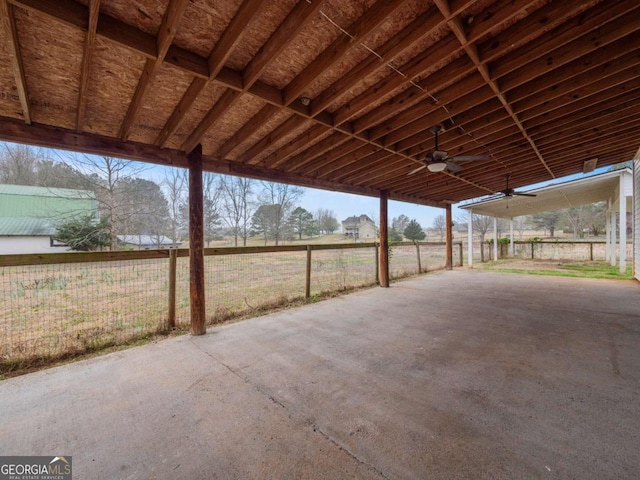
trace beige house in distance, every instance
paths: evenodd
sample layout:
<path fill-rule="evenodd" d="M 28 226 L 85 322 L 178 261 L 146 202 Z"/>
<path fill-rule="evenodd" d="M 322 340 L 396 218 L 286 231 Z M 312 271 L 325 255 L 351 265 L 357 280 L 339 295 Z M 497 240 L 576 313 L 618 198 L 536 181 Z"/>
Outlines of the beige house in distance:
<path fill-rule="evenodd" d="M 352 216 L 342 221 L 342 231 L 346 237 L 357 239 L 369 239 L 373 241 L 377 238 L 376 229 L 374 221 L 366 215 L 364 214 L 358 216 Z"/>

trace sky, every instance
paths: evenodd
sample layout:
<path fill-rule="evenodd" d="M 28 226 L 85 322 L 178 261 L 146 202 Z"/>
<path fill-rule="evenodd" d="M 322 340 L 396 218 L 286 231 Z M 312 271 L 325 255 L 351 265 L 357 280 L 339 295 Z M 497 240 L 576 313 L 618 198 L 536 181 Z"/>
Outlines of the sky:
<path fill-rule="evenodd" d="M 304 188 L 304 194 L 299 202 L 300 206 L 313 213 L 320 208 L 332 211 L 339 222 L 350 216 L 366 214 L 378 224 L 379 220 L 379 198 L 308 188 Z M 389 224 L 396 216 L 405 215 L 410 219 L 416 219 L 424 229 L 433 227 L 435 217 L 445 214 L 443 209 L 390 200 L 388 206 L 388 212 Z M 149 179 L 161 184 L 164 177 L 164 172 L 168 167 L 148 164 L 139 176 Z M 553 183 L 570 180 L 586 176 L 582 174 L 577 174 L 571 176 L 544 182 L 517 189 L 523 191 L 544 186 Z M 58 150 L 46 150 L 50 153 L 49 157 L 54 160 L 64 160 L 76 154 Z M 453 219 L 466 219 L 467 213 L 453 205 Z M 590 175 L 604 172 L 611 167 L 607 167 L 594 170 Z M 463 202 L 457 205 L 463 205 L 470 202 Z M 7 143 L 10 147 L 13 144 Z"/>

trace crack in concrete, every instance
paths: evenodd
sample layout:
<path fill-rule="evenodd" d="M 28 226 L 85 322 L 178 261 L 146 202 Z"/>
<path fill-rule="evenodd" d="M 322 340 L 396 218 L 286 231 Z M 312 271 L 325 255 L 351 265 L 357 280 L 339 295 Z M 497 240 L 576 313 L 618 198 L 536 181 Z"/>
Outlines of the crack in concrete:
<path fill-rule="evenodd" d="M 192 340 L 190 340 L 195 347 L 210 358 L 225 368 L 232 374 L 248 385 L 252 387 L 258 392 L 265 396 L 273 403 L 285 409 L 289 417 L 293 420 L 293 416 L 295 416 L 304 423 L 310 423 L 314 433 L 317 433 L 324 439 L 346 454 L 355 461 L 374 472 L 385 480 L 390 480 L 390 478 L 377 468 L 361 459 L 347 448 L 321 429 L 317 424 L 308 420 L 311 416 L 306 415 L 301 411 L 295 411 L 287 406 L 268 392 L 252 381 L 248 376 L 244 375 L 211 353 L 205 350 L 199 345 Z"/>

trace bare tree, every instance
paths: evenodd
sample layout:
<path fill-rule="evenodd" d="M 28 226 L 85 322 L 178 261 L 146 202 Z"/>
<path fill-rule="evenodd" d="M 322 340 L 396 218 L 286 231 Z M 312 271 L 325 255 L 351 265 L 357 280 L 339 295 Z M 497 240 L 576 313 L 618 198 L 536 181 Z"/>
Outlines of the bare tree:
<path fill-rule="evenodd" d="M 185 202 L 185 192 L 188 182 L 187 171 L 179 168 L 170 168 L 165 171 L 163 183 L 165 190 L 168 204 L 169 216 L 167 230 L 173 241 L 178 242 L 180 235 L 180 231 L 184 224 L 182 212 L 182 206 Z"/>
<path fill-rule="evenodd" d="M 252 197 L 254 181 L 248 178 L 234 177 L 222 177 L 220 183 L 222 191 L 222 206 L 223 218 L 231 230 L 234 236 L 234 245 L 238 247 L 238 237 L 242 238 L 243 242 L 243 246 L 246 246 L 255 205 Z"/>
<path fill-rule="evenodd" d="M 433 229 L 440 237 L 440 241 L 443 241 L 446 233 L 446 222 L 445 217 L 443 214 L 439 214 L 441 215 L 436 216 L 433 221 Z"/>
<path fill-rule="evenodd" d="M 221 214 L 221 191 L 218 175 L 206 171 L 203 175 L 204 231 L 205 240 L 208 246 L 215 237 L 220 226 L 222 217 Z"/>
<path fill-rule="evenodd" d="M 406 229 L 410 222 L 410 220 L 406 215 L 402 214 L 399 216 L 392 219 L 391 225 L 397 232 L 402 233 Z"/>
<path fill-rule="evenodd" d="M 42 150 L 24 145 L 18 145 L 12 146 L 5 144 L 0 159 L 0 183 L 20 185 L 37 185 L 37 163 L 43 159 Z"/>
<path fill-rule="evenodd" d="M 304 194 L 304 190 L 299 187 L 285 184 L 266 182 L 261 182 L 262 186 L 262 191 L 259 197 L 261 204 L 266 205 L 273 205 L 275 212 L 273 216 L 273 223 L 271 232 L 277 246 L 283 237 L 287 226 L 287 219 L 297 200 Z"/>
<path fill-rule="evenodd" d="M 319 231 L 328 234 L 333 234 L 339 228 L 339 224 L 334 212 L 330 210 L 326 209 L 319 208 L 315 213 L 315 217 Z"/>
<path fill-rule="evenodd" d="M 493 222 L 492 218 L 484 215 L 472 214 L 472 226 L 474 231 L 478 232 L 480 239 L 481 244 L 485 242 L 485 237 L 490 228 L 492 228 Z"/>
<path fill-rule="evenodd" d="M 111 240 L 111 249 L 115 251 L 117 242 L 117 232 L 126 233 L 130 218 L 145 209 L 145 205 L 138 205 L 127 196 L 123 187 L 127 180 L 135 178 L 144 170 L 145 166 L 127 160 L 105 156 L 98 157 L 96 156 L 82 155 L 74 157 L 74 165 L 82 173 L 87 187 L 95 192 L 100 211 L 106 216 Z"/>

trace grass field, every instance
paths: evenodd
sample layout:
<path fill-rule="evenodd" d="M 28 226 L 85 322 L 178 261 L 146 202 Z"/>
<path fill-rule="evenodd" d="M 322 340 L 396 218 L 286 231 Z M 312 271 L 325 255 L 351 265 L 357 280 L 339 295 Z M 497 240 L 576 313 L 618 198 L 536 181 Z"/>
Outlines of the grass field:
<path fill-rule="evenodd" d="M 0 311 L 0 369 L 6 369 L 21 363 L 96 350 L 167 331 L 169 276 L 169 263 L 167 259 L 137 260 L 0 267 L 0 299 L 4 308 Z M 214 324 L 241 316 L 255 314 L 305 298 L 306 251 L 205 256 L 206 307 L 207 323 Z M 313 250 L 311 266 L 311 301 L 328 294 L 376 284 L 375 248 Z M 176 284 L 176 319 L 178 328 L 187 329 L 190 317 L 188 257 L 179 257 L 177 261 Z M 390 271 L 392 279 L 418 273 L 415 245 L 391 247 Z M 420 246 L 423 271 L 444 268 L 444 246 Z"/>

